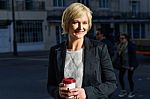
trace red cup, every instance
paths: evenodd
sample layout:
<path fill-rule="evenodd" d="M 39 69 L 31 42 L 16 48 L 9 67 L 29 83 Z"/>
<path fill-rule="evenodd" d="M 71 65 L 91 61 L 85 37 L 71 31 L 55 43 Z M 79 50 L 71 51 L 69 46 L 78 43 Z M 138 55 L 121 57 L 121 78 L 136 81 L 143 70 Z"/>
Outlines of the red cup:
<path fill-rule="evenodd" d="M 64 84 L 69 84 L 76 83 L 76 80 L 74 78 L 70 77 L 68 78 L 64 78 L 63 81 Z"/>
<path fill-rule="evenodd" d="M 64 87 L 65 85 L 68 89 L 72 89 L 75 88 L 76 80 L 74 78 L 68 77 L 70 78 L 64 78 L 62 82 L 64 83 Z M 69 99 L 75 97 L 73 96 L 72 96 L 67 99 Z"/>

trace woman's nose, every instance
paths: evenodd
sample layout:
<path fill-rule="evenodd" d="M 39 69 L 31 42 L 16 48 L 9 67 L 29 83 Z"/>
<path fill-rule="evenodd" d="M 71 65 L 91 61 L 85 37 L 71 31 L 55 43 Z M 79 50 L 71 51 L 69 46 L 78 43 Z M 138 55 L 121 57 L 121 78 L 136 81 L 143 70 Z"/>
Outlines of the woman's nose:
<path fill-rule="evenodd" d="M 79 29 L 83 29 L 83 24 L 81 23 L 79 23 Z"/>

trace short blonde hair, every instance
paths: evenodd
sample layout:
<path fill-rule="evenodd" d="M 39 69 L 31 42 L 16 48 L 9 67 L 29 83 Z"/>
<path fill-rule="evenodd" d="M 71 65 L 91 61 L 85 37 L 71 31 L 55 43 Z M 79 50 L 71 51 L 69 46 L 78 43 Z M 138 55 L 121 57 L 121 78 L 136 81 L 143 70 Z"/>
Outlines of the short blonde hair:
<path fill-rule="evenodd" d="M 62 18 L 62 24 L 61 24 L 63 29 L 63 33 L 68 33 L 69 31 L 69 27 L 70 23 L 73 19 L 81 17 L 83 14 L 86 14 L 88 18 L 89 29 L 87 30 L 90 30 L 92 26 L 92 12 L 89 8 L 84 5 L 80 3 L 72 3 L 71 5 L 67 7 L 63 13 Z"/>

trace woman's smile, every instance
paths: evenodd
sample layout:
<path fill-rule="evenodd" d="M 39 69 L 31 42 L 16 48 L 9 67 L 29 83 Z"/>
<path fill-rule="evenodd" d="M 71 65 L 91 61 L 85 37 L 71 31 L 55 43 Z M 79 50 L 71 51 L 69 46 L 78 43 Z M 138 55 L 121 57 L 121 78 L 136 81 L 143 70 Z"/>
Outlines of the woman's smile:
<path fill-rule="evenodd" d="M 69 30 L 69 33 L 71 37 L 79 39 L 84 37 L 87 33 L 89 28 L 89 24 L 87 15 L 85 14 L 83 14 L 82 17 L 74 19 L 75 20 L 72 20 Z"/>

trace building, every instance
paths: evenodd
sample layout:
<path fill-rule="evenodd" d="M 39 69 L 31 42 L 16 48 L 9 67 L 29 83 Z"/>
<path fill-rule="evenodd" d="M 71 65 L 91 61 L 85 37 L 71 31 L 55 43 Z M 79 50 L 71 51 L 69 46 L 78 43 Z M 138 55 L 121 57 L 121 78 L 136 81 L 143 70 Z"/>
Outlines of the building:
<path fill-rule="evenodd" d="M 44 33 L 46 29 L 46 17 L 47 17 L 45 9 L 45 0 L 0 0 L 0 53 L 7 52 L 13 52 L 14 47 L 13 40 L 14 42 L 13 23 L 13 18 L 14 20 L 15 18 L 14 24 L 15 22 L 15 36 L 17 44 L 17 50 L 18 52 L 23 51 L 39 50 L 43 50 L 45 48 L 44 45 L 45 40 L 44 37 L 45 37 Z M 14 11 L 12 8 L 14 4 Z M 13 17 L 13 11 L 14 12 L 14 19 Z"/>
<path fill-rule="evenodd" d="M 65 8 L 69 5 L 74 2 L 80 2 L 88 6 L 93 12 L 93 25 L 91 30 L 88 36 L 93 37 L 95 36 L 96 28 L 106 28 L 108 34 L 113 36 L 116 37 L 121 33 L 128 33 L 131 37 L 131 39 L 140 47 L 138 48 L 143 48 L 147 49 L 147 47 L 150 47 L 150 1 L 148 0 L 14 0 L 15 2 L 15 9 L 16 29 L 17 47 L 18 51 L 44 50 L 49 50 L 50 47 L 63 41 L 66 37 L 65 35 L 62 35 L 61 20 L 62 14 Z M 12 0 L 0 0 L 0 52 L 12 52 L 13 50 L 13 35 L 12 12 L 11 10 Z"/>
<path fill-rule="evenodd" d="M 66 6 L 67 6 L 73 2 L 80 2 L 85 4 L 92 9 L 93 13 L 93 25 L 92 29 L 89 34 L 89 36 L 95 36 L 95 32 L 96 28 L 106 28 L 107 32 L 115 37 L 116 37 L 121 33 L 128 33 L 133 41 L 139 46 L 139 49 L 143 48 L 147 49 L 147 47 L 150 47 L 150 1 L 148 0 L 50 0 L 46 3 L 50 5 L 46 8 L 47 10 L 47 18 L 49 30 L 49 36 L 52 38 L 47 42 L 52 43 L 49 45 L 57 44 L 55 43 L 60 43 L 64 38 L 62 34 L 61 23 L 61 17 L 62 13 Z"/>

